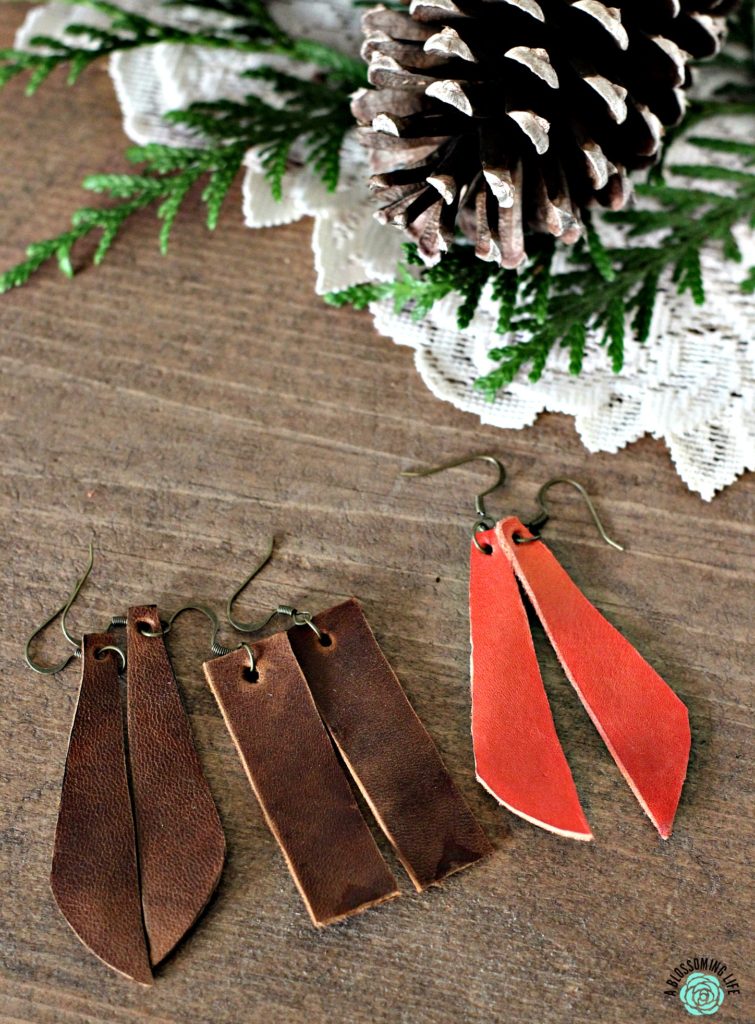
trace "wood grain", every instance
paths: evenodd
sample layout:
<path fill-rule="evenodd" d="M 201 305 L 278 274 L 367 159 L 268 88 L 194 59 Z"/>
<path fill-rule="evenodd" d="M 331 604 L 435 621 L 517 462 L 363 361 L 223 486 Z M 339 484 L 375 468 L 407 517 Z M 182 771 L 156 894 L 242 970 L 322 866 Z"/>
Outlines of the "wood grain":
<path fill-rule="evenodd" d="M 155 221 L 147 214 L 134 223 L 101 268 L 67 282 L 53 268 L 0 301 L 2 517 L 2 807 L 0 1021 L 33 1024 L 173 1022 L 227 1024 L 368 1024 L 655 1022 L 687 1019 L 678 1001 L 662 996 L 669 968 L 691 955 L 723 958 L 739 978 L 744 994 L 727 998 L 717 1020 L 755 1019 L 753 960 L 748 942 L 753 804 L 749 781 L 753 485 L 744 479 L 707 505 L 682 485 L 662 444 L 646 439 L 615 455 L 588 455 L 567 417 L 544 416 L 527 432 L 494 430 L 432 398 L 413 369 L 411 353 L 375 335 L 368 315 L 328 309 L 315 296 L 306 222 L 269 232 L 244 229 L 236 191 L 214 236 L 192 216 L 180 217 L 168 257 L 157 254 Z M 56 909 L 47 883 L 62 769 L 77 687 L 75 669 L 55 678 L 33 677 L 22 664 L 23 637 L 62 599 L 94 538 L 99 559 L 74 617 L 75 629 L 95 630 L 130 604 L 155 602 L 168 611 L 196 598 L 219 606 L 273 534 L 277 554 L 238 607 L 251 617 L 281 600 L 317 611 L 355 594 L 445 761 L 498 849 L 491 859 L 430 892 L 415 896 L 405 878 L 403 898 L 320 935 L 313 930 L 247 784 L 200 670 L 208 640 L 203 619 L 181 618 L 169 645 L 228 841 L 228 865 L 209 913 L 145 992 L 112 975 L 80 947 Z M 629 547 L 623 555 L 601 544 L 576 496 L 556 494 L 548 542 L 578 584 L 683 698 L 692 713 L 693 755 L 673 838 L 664 845 L 643 816 L 537 630 L 536 643 L 556 720 L 596 842 L 570 843 L 506 815 L 474 782 L 469 733 L 467 567 L 471 500 L 486 472 L 477 466 L 426 481 L 399 480 L 399 469 L 484 449 L 500 452 L 510 469 L 506 493 L 490 500 L 495 511 L 528 514 L 541 481 L 557 473 L 578 477 L 593 494 L 610 532 Z M 1 265 L 19 260 L 26 242 L 59 231 L 83 198 L 77 183 L 88 171 L 123 168 L 121 120 L 107 75 L 92 69 L 72 91 L 56 76 L 30 101 L 15 82 L 0 96 Z M 5 46 L 24 11 L 1 5 L 0 34 Z M 54 632 L 41 649 L 50 656 L 62 649 Z"/>

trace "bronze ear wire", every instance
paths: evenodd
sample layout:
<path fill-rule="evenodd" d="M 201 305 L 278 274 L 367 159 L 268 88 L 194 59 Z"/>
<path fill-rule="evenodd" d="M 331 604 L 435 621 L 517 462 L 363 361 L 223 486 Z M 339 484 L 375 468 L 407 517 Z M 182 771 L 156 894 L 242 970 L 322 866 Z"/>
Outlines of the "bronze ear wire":
<path fill-rule="evenodd" d="M 475 461 L 484 461 L 496 467 L 498 471 L 498 479 L 486 490 L 477 495 L 475 499 L 475 508 L 477 519 L 473 526 L 473 538 L 475 546 L 483 553 L 490 553 L 477 541 L 477 534 L 493 528 L 497 523 L 486 511 L 484 499 L 498 488 L 504 485 L 506 478 L 506 469 L 498 458 L 488 453 L 478 453 L 441 464 L 427 469 L 401 471 L 400 475 L 410 477 L 425 477 Z M 624 547 L 608 536 L 595 507 L 585 488 L 578 481 L 564 477 L 555 477 L 543 484 L 538 493 L 537 500 L 541 512 L 526 524 L 528 530 L 538 535 L 528 538 L 515 534 L 514 541 L 519 544 L 532 543 L 540 539 L 539 533 L 551 518 L 551 511 L 546 499 L 549 489 L 558 484 L 566 484 L 576 489 L 586 504 L 597 530 L 604 542 L 620 551 L 625 551 Z"/>
<path fill-rule="evenodd" d="M 550 488 L 558 484 L 566 484 L 576 489 L 587 506 L 597 530 L 604 542 L 622 552 L 626 549 L 607 535 L 596 509 L 586 490 L 580 483 L 573 479 L 564 477 L 555 477 L 543 484 L 538 493 L 537 500 L 540 510 L 539 514 L 533 519 L 525 524 L 528 530 L 535 535 L 528 538 L 514 533 L 513 538 L 516 544 L 528 544 L 541 540 L 540 533 L 551 517 L 551 512 L 546 500 L 547 494 Z"/>
<path fill-rule="evenodd" d="M 307 626 L 313 630 L 319 640 L 322 640 L 322 634 L 314 622 L 312 613 L 307 611 L 300 611 L 289 605 L 279 604 L 265 617 L 257 622 L 242 622 L 233 616 L 233 605 L 240 595 L 271 559 L 273 553 L 275 541 L 273 536 L 269 542 L 267 550 L 262 558 L 228 599 L 226 603 L 226 619 L 232 627 L 239 632 L 248 634 L 258 632 L 265 628 L 278 614 L 289 617 L 296 626 Z M 250 656 L 252 660 L 251 668 L 254 669 L 253 657 L 250 650 Z M 244 644 L 245 649 L 251 650 Z"/>
<path fill-rule="evenodd" d="M 398 475 L 410 477 L 425 477 L 475 461 L 484 461 L 494 466 L 498 472 L 497 480 L 488 488 L 476 496 L 474 502 L 477 518 L 473 526 L 473 541 L 477 549 L 483 553 L 488 553 L 477 539 L 477 534 L 492 529 L 495 525 L 495 519 L 487 513 L 484 500 L 490 494 L 505 484 L 506 476 L 506 471 L 505 467 L 498 458 L 488 453 L 477 453 L 469 456 L 443 463 L 437 466 L 418 470 L 404 470 Z"/>
<path fill-rule="evenodd" d="M 138 629 L 142 636 L 149 638 L 164 637 L 170 633 L 177 618 L 186 613 L 192 611 L 198 612 L 205 616 L 212 626 L 212 631 L 209 646 L 211 653 L 217 656 L 223 656 L 231 653 L 236 650 L 245 649 L 250 660 L 250 671 L 254 670 L 254 656 L 251 647 L 247 643 L 242 642 L 234 646 L 226 646 L 217 639 L 220 628 L 220 622 L 214 611 L 205 605 L 195 604 L 189 604 L 178 609 L 166 620 L 160 624 L 160 629 L 154 631 L 143 628 Z"/>
<path fill-rule="evenodd" d="M 174 622 L 182 615 L 190 611 L 197 611 L 206 617 L 212 626 L 210 649 L 215 655 L 224 655 L 237 648 L 229 648 L 218 641 L 220 623 L 214 611 L 204 604 L 188 604 L 181 607 L 171 614 L 167 620 L 161 621 L 159 630 L 152 630 L 142 627 L 138 631 L 147 638 L 155 638 L 167 636 L 171 632 Z M 81 639 L 74 637 L 68 628 L 67 619 L 70 609 L 92 571 L 94 559 L 93 544 L 89 544 L 89 560 L 83 575 L 77 582 L 66 604 L 32 634 L 27 644 L 59 614 L 62 614 L 61 629 L 67 641 L 76 649 L 72 657 L 80 657 Z M 127 623 L 127 615 L 116 615 L 111 617 L 108 630 L 118 627 L 125 627 Z M 112 648 L 120 652 L 123 669 L 125 669 L 125 655 L 116 648 Z"/>
<path fill-rule="evenodd" d="M 94 543 L 90 541 L 88 548 L 88 562 L 82 575 L 77 579 L 71 592 L 65 603 L 31 633 L 25 643 L 24 656 L 27 666 L 37 674 L 52 675 L 61 672 L 75 659 L 82 657 L 82 638 L 75 638 L 67 628 L 67 616 L 92 571 L 94 563 Z M 34 661 L 31 656 L 30 649 L 34 641 L 58 616 L 61 616 L 61 629 L 66 640 L 74 649 L 72 653 L 56 665 L 44 666 Z M 118 655 L 121 674 L 126 668 L 126 656 L 120 647 L 113 645 L 106 645 L 98 649 L 98 656 L 107 651 L 112 651 Z M 113 616 L 106 632 L 117 626 L 125 625 L 125 616 Z"/>

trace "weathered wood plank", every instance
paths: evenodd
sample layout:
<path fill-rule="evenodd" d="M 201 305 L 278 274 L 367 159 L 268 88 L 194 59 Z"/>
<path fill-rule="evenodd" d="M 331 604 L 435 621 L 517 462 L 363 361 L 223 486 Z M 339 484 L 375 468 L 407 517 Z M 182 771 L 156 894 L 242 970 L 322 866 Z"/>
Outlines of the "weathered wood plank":
<path fill-rule="evenodd" d="M 32 286 L 0 299 L 0 435 L 3 622 L 0 768 L 6 792 L 1 820 L 0 1020 L 39 1024 L 210 1022 L 484 1023 L 681 1021 L 683 1010 L 662 997 L 667 970 L 684 957 L 705 953 L 725 959 L 739 976 L 744 995 L 728 999 L 721 1020 L 753 1020 L 748 937 L 752 803 L 745 766 L 751 746 L 749 671 L 751 662 L 752 480 L 743 480 L 707 506 L 682 486 L 662 445 L 645 439 L 616 455 L 588 455 L 565 417 L 548 416 L 523 433 L 494 430 L 432 398 L 413 369 L 411 354 L 376 336 L 367 315 L 329 309 L 314 297 L 307 224 L 256 233 L 242 228 L 235 194 L 214 237 L 189 216 L 179 219 L 169 257 L 157 254 L 155 222 L 147 215 L 134 224 L 103 266 L 69 282 L 46 270 Z M 24 636 L 68 588 L 92 535 L 99 551 L 95 573 L 73 617 L 77 628 L 96 627 L 132 602 L 155 601 L 168 610 L 197 597 L 220 605 L 274 532 L 278 554 L 242 600 L 250 614 L 283 600 L 318 610 L 355 593 L 453 774 L 498 848 L 490 861 L 419 897 L 404 879 L 404 899 L 319 935 L 311 928 L 200 674 L 207 641 L 203 620 L 182 620 L 171 639 L 176 668 L 228 839 L 228 868 L 206 918 L 146 993 L 111 975 L 81 948 L 54 907 L 47 881 L 60 779 L 77 684 L 75 668 L 58 679 L 31 678 L 20 658 Z M 473 781 L 469 735 L 466 564 L 471 503 L 482 472 L 472 467 L 429 481 L 398 480 L 399 469 L 485 448 L 502 453 L 511 473 L 505 494 L 491 498 L 493 509 L 527 513 L 542 480 L 564 472 L 585 482 L 627 554 L 601 546 L 576 499 L 557 493 L 550 542 L 578 583 L 687 701 L 693 722 L 693 760 L 672 841 L 662 845 L 622 781 L 537 629 L 536 642 L 561 736 L 597 840 L 590 846 L 564 842 L 505 814 Z M 18 260 L 27 241 L 58 231 L 83 198 L 77 183 L 86 172 L 123 167 L 119 114 L 106 75 L 94 70 L 71 92 L 56 78 L 30 101 L 15 82 L 0 96 L 2 265 Z M 0 35 L 7 43 L 20 14 L 2 6 Z M 60 647 L 53 634 L 41 648 L 49 655 Z"/>

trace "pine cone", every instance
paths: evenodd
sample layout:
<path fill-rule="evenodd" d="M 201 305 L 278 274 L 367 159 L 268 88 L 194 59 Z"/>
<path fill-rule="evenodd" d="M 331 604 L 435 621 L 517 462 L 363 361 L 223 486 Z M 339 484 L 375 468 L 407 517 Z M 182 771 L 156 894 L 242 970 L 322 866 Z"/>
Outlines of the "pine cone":
<path fill-rule="evenodd" d="M 678 122 L 683 113 L 689 59 L 714 55 L 726 24 L 723 15 L 736 5 L 736 0 L 614 0 L 614 6 L 592 0 L 411 0 L 408 13 L 380 6 L 364 15 L 364 54 L 373 88 L 356 94 L 352 107 L 365 143 L 373 149 L 373 188 L 385 203 L 377 217 L 406 229 L 427 264 L 437 263 L 453 239 L 456 225 L 475 243 L 478 257 L 514 269 L 525 259 L 525 225 L 573 244 L 583 232 L 581 212 L 593 201 L 612 209 L 622 208 L 631 192 L 627 172 L 650 165 L 656 159 L 664 127 Z"/>

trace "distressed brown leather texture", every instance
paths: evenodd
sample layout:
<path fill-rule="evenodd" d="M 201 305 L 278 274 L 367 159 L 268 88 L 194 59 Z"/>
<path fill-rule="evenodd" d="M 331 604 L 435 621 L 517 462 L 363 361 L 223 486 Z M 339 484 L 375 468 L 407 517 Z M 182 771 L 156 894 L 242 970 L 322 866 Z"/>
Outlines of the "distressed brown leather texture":
<path fill-rule="evenodd" d="M 382 653 L 358 602 L 354 598 L 315 616 L 315 624 L 330 640 L 330 646 L 323 646 L 312 629 L 294 626 L 287 635 L 314 697 L 317 707 L 352 775 L 418 891 L 475 862 L 492 852 L 492 847 L 446 769 L 434 743 L 410 705 L 396 675 Z"/>
<path fill-rule="evenodd" d="M 225 859 L 225 841 L 219 817 L 202 769 L 163 638 L 143 636 L 139 627 L 155 632 L 161 628 L 156 606 L 130 607 L 127 628 L 127 714 L 130 769 L 137 830 L 143 912 L 153 966 L 163 960 L 192 926 L 206 906 L 219 881 Z"/>
<path fill-rule="evenodd" d="M 152 977 L 142 921 L 134 826 L 127 774 L 117 655 L 107 651 L 100 660 L 95 656 L 101 647 L 117 642 L 111 634 L 84 635 L 81 686 L 70 736 L 58 816 L 51 873 L 51 888 L 60 910 L 81 941 L 108 966 L 142 984 L 150 985 Z"/>
<path fill-rule="evenodd" d="M 252 682 L 243 675 L 250 662 L 244 649 L 205 663 L 204 670 L 270 828 L 278 842 L 315 926 L 322 927 L 398 895 L 396 884 L 357 805 L 285 633 L 279 633 L 253 646 L 259 680 Z"/>

